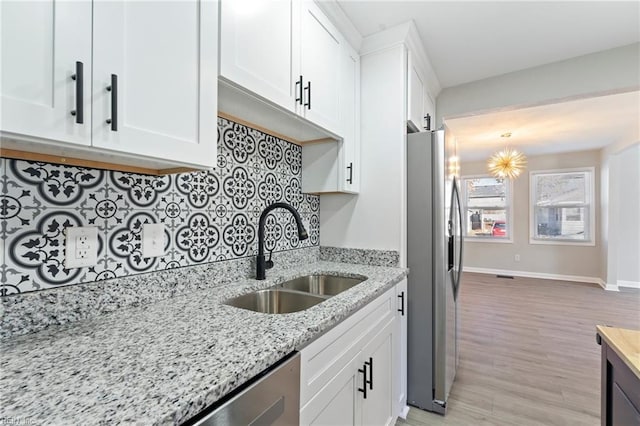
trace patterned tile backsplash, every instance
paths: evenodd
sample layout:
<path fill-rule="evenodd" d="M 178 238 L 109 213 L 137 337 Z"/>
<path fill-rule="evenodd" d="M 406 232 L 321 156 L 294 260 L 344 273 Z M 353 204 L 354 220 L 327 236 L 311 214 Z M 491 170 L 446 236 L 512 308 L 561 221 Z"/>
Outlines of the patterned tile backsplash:
<path fill-rule="evenodd" d="M 301 242 L 297 237 L 295 222 L 289 213 L 280 209 L 271 213 L 267 220 L 264 249 L 279 251 L 319 245 L 319 197 L 301 193 L 302 161 L 300 147 L 250 128 L 218 117 L 218 166 L 212 170 L 158 177 L 0 158 L 0 241 L 4 258 L 0 270 L 0 294 L 5 295 L 38 290 L 190 265 L 254 256 L 257 251 L 257 221 L 264 207 L 276 201 L 287 201 L 300 212 L 310 238 Z M 64 229 L 70 226 L 97 226 L 99 238 L 98 264 L 92 267 L 64 269 L 65 239 Z M 165 255 L 157 258 L 144 258 L 141 252 L 141 230 L 145 223 L 163 223 L 165 227 Z"/>

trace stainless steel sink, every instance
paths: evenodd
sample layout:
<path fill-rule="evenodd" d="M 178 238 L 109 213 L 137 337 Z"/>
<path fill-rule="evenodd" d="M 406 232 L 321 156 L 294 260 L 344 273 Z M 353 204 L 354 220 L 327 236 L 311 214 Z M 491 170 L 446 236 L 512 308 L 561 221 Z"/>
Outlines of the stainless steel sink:
<path fill-rule="evenodd" d="M 296 312 L 307 309 L 327 299 L 326 298 L 313 295 L 288 291 L 274 288 L 262 290 L 236 297 L 227 301 L 226 304 L 232 306 L 257 312 L 273 314 L 280 314 Z"/>
<path fill-rule="evenodd" d="M 325 296 L 333 296 L 345 291 L 366 280 L 366 278 L 357 278 L 329 275 L 317 274 L 319 275 L 309 275 L 296 278 L 279 284 L 283 288 L 314 294 Z"/>

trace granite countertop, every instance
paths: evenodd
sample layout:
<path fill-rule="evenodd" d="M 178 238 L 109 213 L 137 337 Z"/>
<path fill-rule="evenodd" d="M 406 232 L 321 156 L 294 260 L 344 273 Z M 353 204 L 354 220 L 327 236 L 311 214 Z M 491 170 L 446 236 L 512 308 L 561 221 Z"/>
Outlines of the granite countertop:
<path fill-rule="evenodd" d="M 634 373 L 640 379 L 640 331 L 604 326 L 597 326 L 596 328 L 598 333 L 623 361 Z"/>
<path fill-rule="evenodd" d="M 0 381 L 3 397 L 0 417 L 18 419 L 34 424 L 140 424 L 171 425 L 183 422 L 293 351 L 301 348 L 401 280 L 407 273 L 407 269 L 319 261 L 309 264 L 269 273 L 266 281 L 247 279 L 212 289 L 201 290 L 140 307 L 124 309 L 68 325 L 50 327 L 40 332 L 11 338 L 0 345 L 3 366 Z M 367 281 L 304 311 L 279 315 L 261 314 L 221 304 L 229 298 L 310 273 L 332 273 L 367 276 Z"/>

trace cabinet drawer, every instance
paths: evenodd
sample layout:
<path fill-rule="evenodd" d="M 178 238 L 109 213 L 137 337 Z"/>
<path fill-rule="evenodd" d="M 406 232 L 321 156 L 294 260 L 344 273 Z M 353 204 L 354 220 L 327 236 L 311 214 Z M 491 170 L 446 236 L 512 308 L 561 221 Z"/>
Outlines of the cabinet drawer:
<path fill-rule="evenodd" d="M 355 402 L 359 387 L 363 385 L 358 369 L 361 365 L 360 360 L 360 352 L 346 362 L 345 366 L 334 376 L 329 378 L 326 385 L 305 404 L 301 404 L 300 419 L 300 425 L 353 425 L 361 423 L 359 405 Z"/>
<path fill-rule="evenodd" d="M 395 304 L 395 289 L 392 288 L 312 343 L 301 351 L 301 393 L 300 402 L 303 406 L 335 376 L 361 349 L 363 340 L 370 338 L 370 334 L 375 333 L 380 324 L 393 317 Z"/>

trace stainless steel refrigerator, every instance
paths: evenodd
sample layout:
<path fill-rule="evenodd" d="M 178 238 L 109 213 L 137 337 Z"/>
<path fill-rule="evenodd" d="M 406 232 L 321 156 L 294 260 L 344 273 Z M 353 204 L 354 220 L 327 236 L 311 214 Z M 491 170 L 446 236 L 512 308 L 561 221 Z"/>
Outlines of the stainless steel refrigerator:
<path fill-rule="evenodd" d="M 458 360 L 458 298 L 462 268 L 462 221 L 455 140 L 444 130 L 407 134 L 407 188 L 408 266 L 410 270 L 408 278 L 408 404 L 425 410 L 445 414 L 448 397 L 455 377 Z"/>

